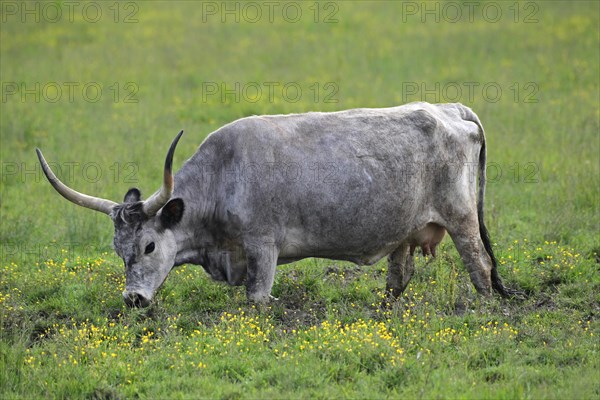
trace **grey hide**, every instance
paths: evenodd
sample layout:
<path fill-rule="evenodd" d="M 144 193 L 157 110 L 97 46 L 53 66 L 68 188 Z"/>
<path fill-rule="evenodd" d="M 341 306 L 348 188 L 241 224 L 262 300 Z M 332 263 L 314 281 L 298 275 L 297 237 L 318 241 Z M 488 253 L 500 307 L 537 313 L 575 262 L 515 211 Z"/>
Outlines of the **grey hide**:
<path fill-rule="evenodd" d="M 489 296 L 493 288 L 504 297 L 513 293 L 501 283 L 483 219 L 486 151 L 484 132 L 479 119 L 470 108 L 460 104 L 431 104 L 420 102 L 384 109 L 357 109 L 327 113 L 316 112 L 287 115 L 255 116 L 239 119 L 213 132 L 176 174 L 170 200 L 154 215 L 146 214 L 138 189 L 128 191 L 124 202 L 113 207 L 110 215 L 115 225 L 114 247 L 126 266 L 125 302 L 133 306 L 147 306 L 173 266 L 189 263 L 202 265 L 213 278 L 234 285 L 246 285 L 249 300 L 260 303 L 269 300 L 277 265 L 308 257 L 317 257 L 371 264 L 388 255 L 387 291 L 394 296 L 401 294 L 413 274 L 413 253 L 416 246 L 435 254 L 435 247 L 447 231 L 454 242 L 478 292 Z"/>

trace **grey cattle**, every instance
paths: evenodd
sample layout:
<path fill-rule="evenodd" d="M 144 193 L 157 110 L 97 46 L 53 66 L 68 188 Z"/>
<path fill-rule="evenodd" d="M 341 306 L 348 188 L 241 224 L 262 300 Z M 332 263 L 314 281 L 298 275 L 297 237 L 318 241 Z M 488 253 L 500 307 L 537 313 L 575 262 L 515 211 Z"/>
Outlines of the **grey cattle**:
<path fill-rule="evenodd" d="M 186 263 L 199 264 L 215 279 L 234 285 L 245 284 L 249 301 L 264 302 L 269 300 L 277 265 L 308 257 L 317 257 L 371 264 L 388 255 L 387 291 L 397 297 L 408 284 L 413 272 L 413 251 L 419 245 L 425 254 L 434 249 L 447 231 L 454 242 L 478 292 L 488 296 L 493 289 L 505 296 L 512 294 L 501 282 L 484 222 L 486 144 L 482 125 L 474 112 L 462 104 L 431 104 L 420 102 L 395 107 L 378 109 L 357 109 L 328 113 L 316 112 L 286 115 L 253 116 L 237 120 L 211 133 L 173 178 L 171 168 L 174 150 L 182 132 L 173 141 L 166 158 L 162 188 L 143 202 L 138 189 L 130 189 L 121 204 L 79 193 L 61 183 L 54 175 L 38 149 L 38 155 L 46 176 L 59 193 L 74 203 L 108 214 L 115 224 L 114 248 L 126 265 L 125 302 L 131 306 L 147 306 L 173 267 Z"/>

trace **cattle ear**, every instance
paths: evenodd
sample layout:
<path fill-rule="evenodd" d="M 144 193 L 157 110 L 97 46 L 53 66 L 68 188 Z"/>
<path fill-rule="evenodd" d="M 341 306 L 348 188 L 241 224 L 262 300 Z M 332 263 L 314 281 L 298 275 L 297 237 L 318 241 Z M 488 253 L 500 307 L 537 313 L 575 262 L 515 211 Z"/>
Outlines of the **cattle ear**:
<path fill-rule="evenodd" d="M 162 209 L 160 216 L 160 220 L 164 228 L 169 228 L 178 223 L 181 219 L 183 215 L 184 209 L 184 203 L 182 199 L 178 198 L 174 198 L 169 201 Z"/>
<path fill-rule="evenodd" d="M 128 190 L 129 191 L 125 194 L 124 201 L 126 203 L 130 203 L 137 202 L 141 200 L 141 194 L 138 188 L 132 188 Z"/>

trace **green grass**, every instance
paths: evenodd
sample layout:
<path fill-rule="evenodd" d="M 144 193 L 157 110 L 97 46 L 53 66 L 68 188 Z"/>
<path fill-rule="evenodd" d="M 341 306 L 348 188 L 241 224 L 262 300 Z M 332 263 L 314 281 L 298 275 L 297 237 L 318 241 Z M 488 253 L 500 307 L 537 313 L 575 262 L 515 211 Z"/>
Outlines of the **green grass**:
<path fill-rule="evenodd" d="M 109 3 L 103 3 L 103 18 L 97 23 L 86 22 L 77 8 L 72 22 L 26 21 L 5 13 L 0 28 L 0 77 L 3 93 L 0 118 L 1 147 L 0 388 L 1 398 L 133 398 L 197 397 L 218 398 L 599 398 L 600 274 L 599 194 L 600 180 L 598 2 L 520 2 L 518 23 L 513 22 L 513 2 L 493 2 L 502 6 L 503 18 L 492 24 L 476 13 L 474 22 L 441 23 L 403 14 L 402 1 L 320 3 L 320 21 L 335 3 L 337 23 L 314 23 L 312 3 L 302 3 L 303 19 L 291 24 L 276 13 L 274 23 L 220 22 L 218 15 L 204 20 L 200 2 L 137 2 L 136 23 L 125 24 L 122 18 L 134 9 L 121 5 L 118 24 Z M 505 282 L 530 293 L 525 301 L 477 297 L 452 243 L 444 240 L 436 260 L 417 259 L 417 271 L 404 297 L 393 303 L 384 298 L 386 261 L 362 268 L 348 263 L 311 259 L 280 267 L 272 293 L 281 300 L 258 309 L 247 304 L 244 290 L 212 282 L 199 266 L 187 265 L 173 271 L 149 310 L 128 310 L 120 297 L 124 282 L 122 262 L 111 250 L 113 226 L 107 217 L 69 204 L 52 190 L 38 168 L 34 148 L 40 146 L 48 160 L 64 167 L 61 176 L 77 190 L 119 201 L 130 186 L 139 186 L 147 196 L 157 188 L 166 147 L 181 128 L 187 131 L 175 154 L 176 169 L 192 155 L 207 133 L 243 115 L 390 106 L 413 100 L 437 100 L 421 92 L 408 97 L 406 84 L 440 86 L 439 102 L 452 82 L 493 83 L 502 89 L 502 96 L 494 103 L 476 89 L 471 100 L 464 94 L 459 100 L 476 110 L 487 132 L 489 163 L 503 172 L 488 183 L 486 217 Z M 277 90 L 272 102 L 267 98 L 220 101 L 220 96 L 201 98 L 206 81 L 229 85 L 259 82 L 298 83 L 304 92 L 298 102 L 290 102 Z M 5 92 L 13 82 L 31 89 L 38 82 L 42 88 L 52 82 L 100 83 L 104 92 L 97 103 L 87 102 L 77 90 L 71 103 L 66 94 L 55 103 Z M 336 103 L 325 102 L 329 81 L 337 85 Z M 134 82 L 138 103 L 124 102 Z M 524 23 L 522 18 L 534 9 L 538 23 Z M 121 90 L 115 103 L 113 83 Z M 64 163 L 75 163 L 70 176 Z M 314 83 L 321 89 L 315 102 Z"/>

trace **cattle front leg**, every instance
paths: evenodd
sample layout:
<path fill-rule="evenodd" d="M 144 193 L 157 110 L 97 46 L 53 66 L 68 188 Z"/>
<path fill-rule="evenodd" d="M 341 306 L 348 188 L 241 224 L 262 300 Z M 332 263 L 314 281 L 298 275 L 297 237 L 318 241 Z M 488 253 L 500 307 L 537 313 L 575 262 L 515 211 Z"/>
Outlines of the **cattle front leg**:
<path fill-rule="evenodd" d="M 388 272 L 387 277 L 386 292 L 395 298 L 400 296 L 407 286 L 414 273 L 414 260 L 410 250 L 410 246 L 408 243 L 404 243 L 390 254 L 388 257 Z"/>
<path fill-rule="evenodd" d="M 260 245 L 255 244 L 246 246 L 246 252 L 248 265 L 248 269 L 246 287 L 248 300 L 257 303 L 266 303 L 272 298 L 271 291 L 273 285 L 277 261 L 278 252 L 273 243 L 264 242 Z"/>
<path fill-rule="evenodd" d="M 466 230 L 458 230 L 449 233 L 452 238 L 470 276 L 472 282 L 478 292 L 486 296 L 491 295 L 492 285 L 491 277 L 492 267 L 491 259 L 484 247 L 479 231 L 476 229 L 470 229 Z M 475 227 L 479 226 L 475 224 L 468 225 L 466 226 Z"/>

